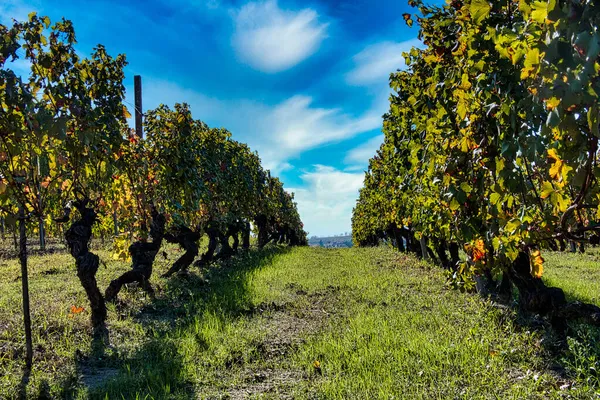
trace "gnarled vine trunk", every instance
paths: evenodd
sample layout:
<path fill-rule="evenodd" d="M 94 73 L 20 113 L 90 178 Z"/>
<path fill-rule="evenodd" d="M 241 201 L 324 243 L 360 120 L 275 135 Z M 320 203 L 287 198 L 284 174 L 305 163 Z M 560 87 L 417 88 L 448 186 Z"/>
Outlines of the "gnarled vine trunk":
<path fill-rule="evenodd" d="M 258 229 L 258 248 L 262 248 L 268 243 L 269 239 L 268 229 L 267 222 L 267 217 L 263 215 L 258 215 L 255 220 L 255 223 Z"/>
<path fill-rule="evenodd" d="M 390 228 L 390 232 L 394 240 L 395 247 L 399 250 L 397 251 L 405 252 L 404 240 L 401 231 L 395 223 L 393 223 Z"/>
<path fill-rule="evenodd" d="M 250 231 L 251 231 L 250 227 L 250 223 L 246 221 L 246 222 L 243 223 L 242 236 L 242 248 L 246 250 L 250 248 Z"/>
<path fill-rule="evenodd" d="M 161 247 L 165 231 L 165 217 L 154 209 L 152 211 L 152 221 L 150 225 L 150 236 L 153 242 L 145 242 L 139 241 L 132 244 L 129 248 L 129 252 L 132 258 L 132 270 L 124 273 L 118 278 L 112 281 L 105 292 L 105 297 L 106 301 L 113 301 L 120 291 L 123 285 L 136 282 L 151 295 L 155 294 L 149 281 L 153 270 L 153 263 Z"/>
<path fill-rule="evenodd" d="M 593 325 L 600 326 L 600 307 L 589 304 L 577 302 L 568 303 L 562 288 L 547 287 L 541 279 L 532 276 L 530 270 L 530 262 L 529 255 L 525 252 L 520 252 L 517 258 L 513 263 L 509 270 L 508 275 L 511 281 L 517 288 L 519 292 L 519 305 L 524 311 L 536 313 L 544 316 L 548 316 L 554 328 L 562 332 L 566 327 L 566 321 L 579 319 L 585 322 Z"/>
<path fill-rule="evenodd" d="M 99 266 L 99 257 L 93 253 L 89 251 L 89 244 L 92 233 L 92 226 L 96 222 L 97 218 L 96 212 L 91 208 L 87 207 L 89 199 L 73 202 L 80 214 L 80 219 L 75 221 L 65 233 L 65 237 L 70 253 L 74 258 L 76 263 L 77 275 L 85 291 L 90 303 L 91 313 L 91 320 L 95 335 L 102 334 L 106 334 L 105 321 L 107 316 L 107 312 L 104 298 L 99 290 L 95 276 Z"/>
<path fill-rule="evenodd" d="M 451 269 L 456 271 L 457 267 L 457 266 L 460 261 L 459 247 L 458 243 L 452 241 L 449 245 L 449 250 L 451 262 Z"/>
<path fill-rule="evenodd" d="M 235 253 L 229 244 L 229 237 L 228 235 L 221 232 L 219 232 L 218 237 L 220 245 L 221 245 L 219 253 L 216 256 L 217 259 L 226 259 L 230 257 Z"/>
<path fill-rule="evenodd" d="M 415 254 L 417 258 L 422 258 L 422 254 L 420 241 L 418 241 L 415 237 L 413 232 L 412 229 L 408 228 L 403 228 L 403 232 L 405 237 L 407 241 L 407 247 L 408 251 L 413 253 Z"/>
<path fill-rule="evenodd" d="M 288 235 L 289 229 L 287 225 L 282 226 L 284 227 L 280 227 L 279 232 L 279 238 L 278 243 L 281 244 L 285 244 L 285 243 L 289 244 L 289 233 Z"/>
<path fill-rule="evenodd" d="M 234 232 L 236 233 L 232 235 L 233 241 L 232 248 L 234 252 L 238 250 L 240 242 L 239 237 L 239 232 Z"/>
<path fill-rule="evenodd" d="M 180 271 L 182 272 L 187 270 L 189 266 L 193 263 L 198 254 L 199 250 L 197 243 L 201 236 L 199 232 L 190 229 L 186 227 L 178 227 L 178 228 L 164 235 L 164 239 L 171 243 L 179 244 L 181 248 L 185 251 L 184 253 L 163 276 L 168 277 L 175 273 Z"/>
<path fill-rule="evenodd" d="M 209 224 L 208 229 L 207 227 L 206 232 L 209 238 L 209 242 L 207 251 L 203 254 L 200 260 L 196 261 L 195 266 L 200 268 L 204 266 L 209 264 L 214 258 L 214 254 L 218 245 L 218 234 L 219 234 L 218 230 L 213 227 Z"/>
<path fill-rule="evenodd" d="M 227 238 L 232 237 L 233 239 L 233 243 L 231 247 L 234 253 L 235 252 L 236 252 L 239 247 L 240 242 L 239 237 L 240 232 L 243 230 L 243 222 L 239 221 L 235 221 L 228 226 L 226 234 Z"/>
<path fill-rule="evenodd" d="M 435 240 L 435 250 L 437 254 L 438 259 L 443 268 L 448 269 L 450 269 L 450 261 L 447 254 L 447 244 L 445 240 Z"/>

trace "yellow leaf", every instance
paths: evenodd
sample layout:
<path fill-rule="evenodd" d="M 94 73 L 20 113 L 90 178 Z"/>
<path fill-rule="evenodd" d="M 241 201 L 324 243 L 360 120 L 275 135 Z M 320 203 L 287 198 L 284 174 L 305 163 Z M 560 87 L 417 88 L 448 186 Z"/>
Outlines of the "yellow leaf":
<path fill-rule="evenodd" d="M 535 68 L 531 67 L 526 67 L 521 70 L 521 79 L 526 79 L 533 75 L 533 73 L 535 70 Z"/>
<path fill-rule="evenodd" d="M 560 99 L 556 97 L 552 97 L 546 101 L 546 108 L 550 111 L 557 107 L 560 103 L 561 101 Z"/>
<path fill-rule="evenodd" d="M 131 113 L 130 113 L 125 105 L 123 105 L 123 116 L 126 118 L 130 118 L 132 117 Z"/>
<path fill-rule="evenodd" d="M 548 158 L 554 162 L 549 171 L 550 176 L 554 179 L 560 182 L 568 176 L 568 172 L 572 170 L 572 167 L 567 166 L 560 158 L 557 153 L 556 150 L 551 148 L 552 149 L 548 149 Z"/>
<path fill-rule="evenodd" d="M 537 278 L 541 278 L 543 274 L 544 266 L 543 268 L 544 261 L 545 261 L 541 255 L 541 254 L 540 250 L 534 250 L 530 255 L 532 265 L 531 266 L 531 275 Z"/>
<path fill-rule="evenodd" d="M 461 83 L 459 87 L 460 88 L 464 90 L 469 90 L 472 86 L 471 81 L 470 83 L 469 75 L 465 73 L 465 74 L 462 75 Z"/>
<path fill-rule="evenodd" d="M 531 16 L 532 20 L 539 23 L 545 23 L 548 16 L 548 1 L 534 1 L 532 5 L 532 9 Z"/>
<path fill-rule="evenodd" d="M 551 177 L 556 180 L 560 180 L 561 178 L 561 172 L 563 164 L 562 160 L 558 160 L 551 167 L 549 172 Z"/>
<path fill-rule="evenodd" d="M 557 150 L 553 148 L 549 148 L 547 152 L 548 152 L 548 158 L 552 159 L 554 161 L 560 160 L 560 159 L 556 151 Z"/>

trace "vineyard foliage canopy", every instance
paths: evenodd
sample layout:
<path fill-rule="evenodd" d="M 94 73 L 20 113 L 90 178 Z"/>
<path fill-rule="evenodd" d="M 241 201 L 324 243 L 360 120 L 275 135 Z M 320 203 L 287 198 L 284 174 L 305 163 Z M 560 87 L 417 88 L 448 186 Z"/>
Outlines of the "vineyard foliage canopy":
<path fill-rule="evenodd" d="M 596 1 L 452 0 L 442 7 L 431 7 L 418 0 L 412 0 L 417 13 L 404 16 L 410 25 L 416 19 L 423 48 L 405 53 L 407 69 L 390 74 L 390 85 L 393 90 L 389 110 L 384 117 L 384 141 L 371 161 L 353 215 L 353 240 L 360 245 L 375 245 L 382 239 L 420 253 L 420 244 L 429 247 L 428 254 L 448 268 L 452 283 L 463 289 L 474 289 L 476 276 L 496 277 L 502 274 L 523 292 L 537 292 L 543 269 L 542 250 L 559 248 L 569 241 L 598 244 L 600 205 L 598 153 L 600 76 L 600 6 Z M 467 259 L 459 257 L 459 250 L 464 250 Z"/>
<path fill-rule="evenodd" d="M 261 166 L 260 157 L 246 145 L 232 139 L 231 133 L 222 128 L 210 128 L 203 122 L 193 118 L 188 104 L 177 104 L 172 108 L 162 105 L 145 113 L 145 137 L 139 137 L 126 125 L 130 114 L 124 103 L 124 68 L 127 63 L 124 55 L 110 56 L 102 45 L 98 44 L 90 58 L 83 58 L 76 50 L 75 31 L 70 21 L 64 19 L 52 25 L 49 18 L 32 13 L 26 22 L 13 21 L 12 26 L 0 25 L 0 217 L 15 224 L 18 216 L 23 226 L 20 251 L 26 272 L 26 236 L 34 232 L 56 236 L 63 234 L 70 251 L 76 262 L 77 274 L 90 299 L 93 327 L 101 327 L 106 317 L 104 298 L 95 281 L 99 260 L 88 248 L 92 234 L 104 237 L 115 235 L 115 258 L 132 259 L 132 272 L 114 280 L 105 295 L 110 300 L 114 298 L 123 284 L 137 280 L 148 291 L 152 265 L 163 239 L 180 245 L 186 252 L 172 267 L 169 274 L 187 269 L 198 254 L 198 242 L 203 235 L 210 237 L 209 249 L 198 262 L 207 266 L 213 259 L 230 257 L 237 249 L 241 235 L 243 248 L 249 248 L 251 223 L 258 234 L 258 246 L 262 247 L 271 241 L 293 245 L 306 245 L 307 241 L 293 195 L 285 191 L 281 182 Z M 29 76 L 21 76 L 14 71 L 17 59 L 29 66 Z M 69 222 L 68 230 L 60 227 Z"/>

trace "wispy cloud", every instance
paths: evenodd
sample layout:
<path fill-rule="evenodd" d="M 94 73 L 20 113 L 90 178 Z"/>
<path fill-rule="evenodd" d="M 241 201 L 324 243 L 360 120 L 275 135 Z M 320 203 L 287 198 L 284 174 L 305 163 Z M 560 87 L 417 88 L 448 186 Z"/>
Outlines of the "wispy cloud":
<path fill-rule="evenodd" d="M 307 8 L 299 11 L 284 10 L 280 8 L 276 0 L 265 0 L 267 1 L 250 2 L 233 13 L 236 29 L 232 39 L 233 46 L 241 60 L 258 70 L 269 73 L 279 72 L 291 68 L 313 54 L 326 36 L 327 24 L 319 22 L 319 17 L 316 11 Z"/>
<path fill-rule="evenodd" d="M 305 224 L 308 228 L 310 235 L 324 236 L 346 232 L 351 230 L 350 216 L 358 195 L 358 190 L 363 184 L 364 174 L 344 172 L 330 166 L 320 165 L 315 165 L 312 170 L 304 173 L 300 177 L 304 184 L 299 188 L 293 188 L 288 190 L 295 192 L 295 199 L 298 204 L 299 211 Z"/>
<path fill-rule="evenodd" d="M 273 106 L 247 99 L 235 99 L 225 100 L 206 96 L 189 89 L 182 88 L 173 83 L 159 80 L 146 79 L 144 84 L 145 108 L 152 108 L 161 103 L 171 105 L 177 102 L 186 102 L 190 104 L 195 117 L 203 120 L 214 126 L 224 126 L 231 130 L 235 139 L 248 143 L 253 149 L 258 151 L 266 167 L 275 171 L 291 170 L 289 161 L 303 152 L 325 144 L 344 141 L 361 133 L 370 131 L 381 126 L 381 113 L 371 110 L 360 116 L 356 117 L 344 113 L 340 108 L 321 108 L 313 106 L 313 100 L 310 96 L 295 95 Z"/>
<path fill-rule="evenodd" d="M 13 19 L 20 21 L 26 21 L 30 12 L 35 11 L 38 7 L 38 1 L 29 1 L 27 5 L 21 0 L 3 0 L 0 4 L 0 23 L 5 24 L 11 24 Z"/>
<path fill-rule="evenodd" d="M 374 112 L 368 112 L 358 118 L 346 114 L 340 109 L 317 108 L 312 105 L 313 100 L 310 96 L 295 95 L 277 106 L 268 117 L 268 122 L 273 128 L 274 139 L 280 144 L 280 148 L 286 149 L 294 155 L 303 151 L 328 143 L 341 141 L 352 137 L 360 133 L 374 129 L 381 124 L 381 116 Z"/>
<path fill-rule="evenodd" d="M 346 80 L 349 84 L 361 86 L 374 84 L 383 82 L 387 82 L 387 78 L 392 72 L 405 67 L 405 60 L 402 54 L 409 51 L 413 47 L 418 47 L 423 44 L 417 39 L 398 43 L 386 41 L 373 44 L 367 47 L 353 57 L 354 67 L 346 76 Z"/>
<path fill-rule="evenodd" d="M 346 155 L 345 159 L 345 163 L 350 165 L 359 167 L 366 166 L 370 158 L 372 158 L 381 145 L 385 136 L 379 135 L 372 138 L 366 142 L 360 145 L 349 151 Z"/>

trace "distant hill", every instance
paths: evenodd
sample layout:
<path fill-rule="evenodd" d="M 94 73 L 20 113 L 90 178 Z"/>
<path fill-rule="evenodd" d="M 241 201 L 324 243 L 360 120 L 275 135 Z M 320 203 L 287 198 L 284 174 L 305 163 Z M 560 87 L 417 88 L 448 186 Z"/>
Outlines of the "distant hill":
<path fill-rule="evenodd" d="M 338 235 L 340 236 L 320 237 L 314 236 L 309 238 L 309 245 L 314 247 L 337 248 L 344 248 L 353 247 L 352 239 L 351 235 Z"/>

